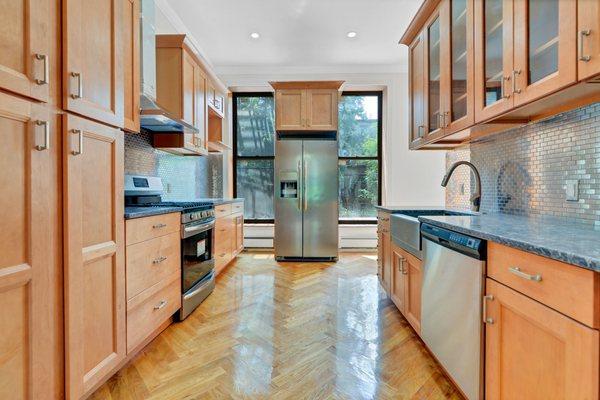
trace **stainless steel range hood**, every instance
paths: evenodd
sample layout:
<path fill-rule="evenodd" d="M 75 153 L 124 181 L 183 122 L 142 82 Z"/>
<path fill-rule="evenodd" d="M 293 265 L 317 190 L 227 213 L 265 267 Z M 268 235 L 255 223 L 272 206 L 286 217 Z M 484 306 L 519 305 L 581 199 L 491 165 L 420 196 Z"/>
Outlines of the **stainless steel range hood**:
<path fill-rule="evenodd" d="M 171 132 L 176 133 L 199 133 L 198 129 L 188 123 L 174 117 L 167 111 L 158 105 L 156 99 L 156 43 L 155 14 L 156 6 L 154 0 L 142 0 L 141 5 L 141 47 L 140 45 L 141 75 L 140 126 L 147 131 L 156 132 L 167 133 Z"/>

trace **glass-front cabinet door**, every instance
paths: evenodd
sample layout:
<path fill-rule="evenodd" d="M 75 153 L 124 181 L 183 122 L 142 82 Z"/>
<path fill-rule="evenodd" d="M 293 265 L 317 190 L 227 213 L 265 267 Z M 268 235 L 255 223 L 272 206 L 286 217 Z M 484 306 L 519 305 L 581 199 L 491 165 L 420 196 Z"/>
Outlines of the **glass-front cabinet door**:
<path fill-rule="evenodd" d="M 513 106 L 512 86 L 513 50 L 513 0 L 476 0 L 474 5 L 475 33 L 474 43 L 475 47 L 475 121 L 479 122 L 489 119 L 506 111 Z"/>
<path fill-rule="evenodd" d="M 439 12 L 435 12 L 431 17 L 425 29 L 426 63 L 425 67 L 426 73 L 425 86 L 426 84 L 426 114 L 427 118 L 426 131 L 427 135 L 432 135 L 442 132 L 443 128 L 443 111 L 444 107 L 443 100 L 441 83 L 442 73 L 442 52 L 441 29 L 441 20 Z"/>
<path fill-rule="evenodd" d="M 421 32 L 414 40 L 409 49 L 409 75 L 410 79 L 409 84 L 410 116 L 410 143 L 416 145 L 426 135 L 426 117 L 425 113 L 426 108 L 424 88 L 425 88 L 425 80 L 424 61 L 425 53 L 423 35 Z"/>
<path fill-rule="evenodd" d="M 569 0 L 514 0 L 514 66 L 511 77 L 514 81 L 513 91 L 515 106 L 529 102 L 562 88 L 576 81 L 577 77 L 577 64 L 576 60 L 577 36 L 577 2 Z"/>
<path fill-rule="evenodd" d="M 448 82 L 441 85 L 446 97 L 446 107 L 443 111 L 442 122 L 448 134 L 471 126 L 474 120 L 473 63 L 473 52 L 474 48 L 473 39 L 473 0 L 445 0 L 442 7 L 441 13 L 444 23 L 442 27 L 442 37 L 446 42 L 442 52 L 443 56 L 446 61 L 444 65 L 445 73 L 441 77 Z"/>

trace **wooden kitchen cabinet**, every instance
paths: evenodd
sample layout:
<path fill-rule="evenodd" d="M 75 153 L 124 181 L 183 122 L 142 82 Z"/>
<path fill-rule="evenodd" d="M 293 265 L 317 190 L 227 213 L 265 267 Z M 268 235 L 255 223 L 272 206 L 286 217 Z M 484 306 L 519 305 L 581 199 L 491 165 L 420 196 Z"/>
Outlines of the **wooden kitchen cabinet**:
<path fill-rule="evenodd" d="M 596 0 L 578 0 L 577 5 L 578 12 L 577 17 L 578 51 L 577 60 L 578 58 L 578 80 L 585 80 L 596 77 L 597 82 L 600 78 L 600 48 L 600 1 Z"/>
<path fill-rule="evenodd" d="M 114 370 L 126 356 L 126 307 L 124 245 L 123 155 L 123 131 L 68 114 L 64 118 L 63 130 L 64 200 L 64 245 L 65 339 L 66 354 L 65 359 L 67 396 L 73 399 L 83 397 Z"/>
<path fill-rule="evenodd" d="M 206 106 L 207 86 L 206 75 L 192 51 L 184 35 L 156 35 L 157 103 L 172 115 L 198 130 L 198 132 L 187 131 L 180 134 L 166 133 L 158 133 L 153 135 L 153 143 L 154 147 L 177 154 L 186 155 L 204 155 L 208 154 L 206 139 L 207 135 L 207 110 Z"/>
<path fill-rule="evenodd" d="M 121 0 L 92 0 L 83 2 L 79 0 L 63 0 L 63 109 L 120 128 L 124 127 L 124 74 L 122 35 L 124 19 L 122 16 L 124 8 Z"/>
<path fill-rule="evenodd" d="M 124 82 L 124 100 L 123 104 L 124 110 L 124 127 L 127 131 L 134 132 L 140 132 L 140 0 L 121 0 L 121 4 L 123 8 L 123 19 L 121 43 L 123 47 L 123 54 L 122 58 Z"/>
<path fill-rule="evenodd" d="M 210 108 L 221 117 L 224 117 L 225 109 L 225 96 L 223 93 L 216 89 L 215 84 L 209 81 L 207 92 L 207 103 Z"/>
<path fill-rule="evenodd" d="M 577 81 L 577 43 L 575 39 L 577 32 L 577 1 L 569 0 L 555 0 L 551 1 L 530 0 L 526 1 L 514 1 L 513 7 L 514 15 L 514 42 L 513 46 L 514 58 L 513 73 L 512 77 L 514 81 L 513 92 L 515 106 L 525 104 L 561 89 Z"/>
<path fill-rule="evenodd" d="M 2 3 L 2 11 L 0 15 L 0 24 L 3 28 L 0 32 L 0 43 L 2 43 L 2 50 L 0 54 L 0 88 L 26 97 L 45 102 L 49 101 L 50 63 L 56 64 L 57 59 L 51 59 L 52 45 L 51 40 L 58 40 L 49 34 L 51 29 L 51 0 L 44 0 L 33 2 L 29 0 L 10 0 Z"/>
<path fill-rule="evenodd" d="M 269 82 L 275 90 L 275 107 L 276 131 L 338 131 L 338 101 L 339 89 L 344 82 L 338 81 L 316 81 L 314 82 Z"/>
<path fill-rule="evenodd" d="M 392 273 L 391 298 L 399 310 L 411 325 L 416 332 L 420 334 L 421 298 L 422 276 L 422 261 L 398 246 L 392 243 Z"/>
<path fill-rule="evenodd" d="M 406 260 L 400 248 L 392 243 L 391 255 L 392 259 L 390 294 L 390 297 L 398 309 L 403 314 L 405 314 L 405 281 L 406 267 L 405 262 Z"/>
<path fill-rule="evenodd" d="M 425 112 L 426 108 L 425 85 L 425 72 L 424 68 L 425 46 L 422 32 L 420 33 L 409 47 L 409 90 L 410 112 L 410 143 L 412 147 L 421 139 L 425 136 L 426 126 L 426 116 Z"/>
<path fill-rule="evenodd" d="M 388 295 L 391 295 L 392 279 L 393 279 L 392 272 L 393 264 L 392 245 L 390 231 L 390 214 L 379 210 L 378 217 L 378 276 L 382 286 Z"/>
<path fill-rule="evenodd" d="M 64 393 L 63 366 L 62 258 L 60 180 L 62 175 L 60 170 L 61 122 L 59 113 L 40 104 L 0 92 L 0 183 L 4 192 L 0 199 L 0 216 L 3 228 L 0 232 L 0 299 L 2 306 L 0 313 L 0 328 L 2 335 L 0 342 L 0 399 L 15 399 L 62 398 Z"/>
<path fill-rule="evenodd" d="M 598 399 L 599 387 L 600 337 L 598 331 L 587 327 L 491 279 L 487 279 L 484 310 L 486 322 L 486 339 L 485 378 L 486 400 L 525 398 L 534 400 L 559 399 Z"/>
<path fill-rule="evenodd" d="M 243 251 L 244 245 L 243 241 L 244 239 L 244 220 L 243 213 L 237 213 L 232 215 L 234 220 L 235 228 L 235 236 L 234 234 L 235 239 L 233 247 L 233 256 L 235 256 Z"/>
<path fill-rule="evenodd" d="M 243 250 L 243 226 L 244 222 L 243 213 L 243 202 L 236 202 L 229 204 L 222 204 L 215 207 L 216 222 L 215 223 L 215 241 L 214 245 L 215 271 L 217 275 Z"/>

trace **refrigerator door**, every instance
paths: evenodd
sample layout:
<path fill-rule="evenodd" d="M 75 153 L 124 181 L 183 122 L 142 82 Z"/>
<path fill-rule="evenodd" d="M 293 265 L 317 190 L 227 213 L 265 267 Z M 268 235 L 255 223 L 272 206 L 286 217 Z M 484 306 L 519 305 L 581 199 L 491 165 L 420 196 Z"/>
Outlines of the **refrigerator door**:
<path fill-rule="evenodd" d="M 318 140 L 304 140 L 303 172 L 303 187 L 304 235 L 303 258 L 338 258 L 338 141 Z"/>
<path fill-rule="evenodd" d="M 277 140 L 275 152 L 275 200 L 274 249 L 276 258 L 302 258 L 303 229 L 302 222 L 302 189 L 301 185 L 302 179 L 302 140 Z M 294 180 L 296 180 L 296 195 L 292 189 Z"/>

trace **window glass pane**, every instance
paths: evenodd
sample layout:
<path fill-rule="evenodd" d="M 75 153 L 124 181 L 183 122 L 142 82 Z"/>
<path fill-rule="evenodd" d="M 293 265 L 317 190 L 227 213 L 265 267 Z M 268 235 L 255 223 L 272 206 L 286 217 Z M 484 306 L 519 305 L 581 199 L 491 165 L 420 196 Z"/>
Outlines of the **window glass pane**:
<path fill-rule="evenodd" d="M 273 97 L 268 97 L 238 97 L 236 102 L 237 112 L 237 152 L 238 156 L 274 156 L 274 139 L 275 135 L 274 122 L 274 102 Z"/>
<path fill-rule="evenodd" d="M 377 96 L 365 96 L 343 95 L 339 104 L 339 134 L 339 153 L 340 157 L 367 156 L 376 157 L 378 149 L 378 134 L 379 108 Z"/>
<path fill-rule="evenodd" d="M 339 160 L 339 189 L 340 193 L 339 200 L 340 219 L 372 219 L 376 217 L 376 210 L 374 207 L 378 201 L 378 160 Z"/>
<path fill-rule="evenodd" d="M 237 160 L 237 196 L 245 199 L 245 204 L 244 217 L 247 219 L 274 219 L 273 199 L 274 193 L 274 164 L 273 160 Z"/>

